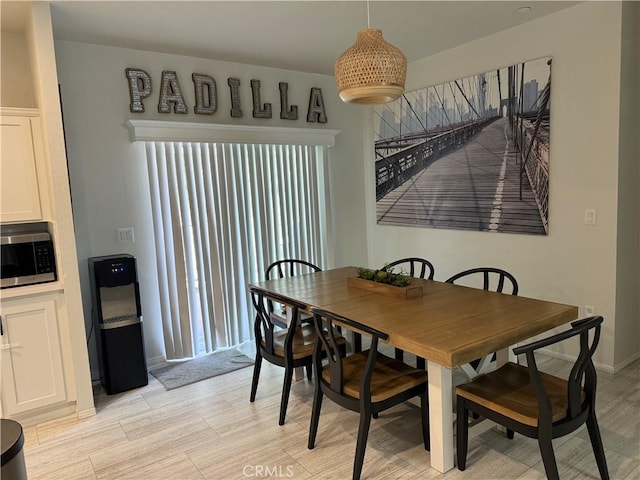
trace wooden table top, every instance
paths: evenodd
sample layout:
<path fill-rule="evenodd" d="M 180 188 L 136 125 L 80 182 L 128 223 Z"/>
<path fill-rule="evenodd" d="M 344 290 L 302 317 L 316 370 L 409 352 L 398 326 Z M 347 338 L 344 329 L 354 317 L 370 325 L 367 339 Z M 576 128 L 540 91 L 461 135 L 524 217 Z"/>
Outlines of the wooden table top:
<path fill-rule="evenodd" d="M 388 334 L 388 343 L 404 350 L 450 368 L 454 368 L 490 353 L 510 346 L 558 326 L 576 319 L 578 314 L 577 307 L 568 305 L 493 292 L 435 281 L 415 279 L 411 282 L 423 285 L 423 296 L 406 300 L 347 286 L 347 278 L 357 276 L 357 267 L 346 267 L 310 274 L 254 283 L 253 285 L 282 295 L 305 304 L 309 307 L 315 306 L 371 326 Z"/>

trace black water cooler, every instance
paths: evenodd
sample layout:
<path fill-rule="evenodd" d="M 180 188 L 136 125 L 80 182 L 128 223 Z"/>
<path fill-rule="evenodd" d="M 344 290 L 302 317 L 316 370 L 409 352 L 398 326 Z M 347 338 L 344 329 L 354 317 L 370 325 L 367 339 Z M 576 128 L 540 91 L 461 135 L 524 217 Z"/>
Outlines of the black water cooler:
<path fill-rule="evenodd" d="M 101 382 L 107 394 L 114 394 L 149 384 L 148 379 L 144 347 L 141 311 L 135 257 L 127 254 L 88 258 L 92 300 L 92 313 L 98 353 Z"/>

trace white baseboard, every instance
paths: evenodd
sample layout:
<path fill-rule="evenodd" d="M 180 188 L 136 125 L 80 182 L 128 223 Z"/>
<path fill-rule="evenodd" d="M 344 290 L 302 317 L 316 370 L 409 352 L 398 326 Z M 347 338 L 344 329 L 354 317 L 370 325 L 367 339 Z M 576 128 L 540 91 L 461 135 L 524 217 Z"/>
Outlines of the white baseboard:
<path fill-rule="evenodd" d="M 96 415 L 96 409 L 94 408 L 89 408 L 91 409 L 87 409 L 80 411 L 77 412 L 77 417 L 79 420 L 91 417 Z"/>
<path fill-rule="evenodd" d="M 575 362 L 577 357 L 576 356 L 558 352 L 547 349 L 541 349 L 539 352 L 544 355 L 554 358 L 565 360 L 571 362 Z M 594 362 L 594 365 L 596 369 L 604 372 L 614 374 L 617 370 L 612 366 Z"/>
<path fill-rule="evenodd" d="M 28 412 L 12 415 L 9 417 L 12 419 L 19 422 L 23 427 L 33 426 L 45 422 L 76 414 L 76 402 L 64 402 L 64 403 L 32 410 Z"/>
<path fill-rule="evenodd" d="M 157 356 L 155 357 L 146 358 L 147 364 L 148 371 L 156 367 L 166 364 L 166 359 L 162 356 Z"/>
<path fill-rule="evenodd" d="M 614 372 L 618 372 L 620 371 L 627 366 L 635 361 L 640 358 L 640 351 L 639 351 L 629 357 L 621 362 L 616 363 L 614 366 Z"/>

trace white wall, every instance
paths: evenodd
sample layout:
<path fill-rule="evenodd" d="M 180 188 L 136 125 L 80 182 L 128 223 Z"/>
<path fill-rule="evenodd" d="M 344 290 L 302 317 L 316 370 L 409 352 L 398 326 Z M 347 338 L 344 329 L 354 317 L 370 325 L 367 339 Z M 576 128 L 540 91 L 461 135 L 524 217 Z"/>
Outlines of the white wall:
<path fill-rule="evenodd" d="M 548 236 L 537 236 L 420 228 L 380 226 L 376 225 L 373 159 L 370 146 L 366 160 L 367 192 L 367 221 L 371 265 L 379 265 L 402 256 L 415 255 L 430 259 L 436 267 L 436 279 L 443 280 L 463 269 L 487 265 L 501 267 L 513 273 L 518 279 L 521 295 L 575 305 L 593 305 L 605 318 L 601 341 L 595 360 L 602 366 L 614 368 L 614 331 L 616 324 L 616 254 L 620 71 L 621 6 L 618 2 L 586 3 L 410 64 L 408 70 L 407 91 L 413 90 L 520 62 L 548 56 L 553 57 L 551 111 L 550 170 L 550 232 Z M 598 225 L 594 227 L 582 225 L 585 208 L 596 208 Z M 373 134 L 369 132 L 367 141 L 372 142 Z"/>
<path fill-rule="evenodd" d="M 618 206 L 618 254 L 617 269 L 615 365 L 623 365 L 640 352 L 640 134 L 640 4 L 636 2 L 624 2 L 622 10 L 622 56 L 620 111 L 620 156 Z"/>
<path fill-rule="evenodd" d="M 95 414 L 93 394 L 84 325 L 82 319 L 82 302 L 77 264 L 77 254 L 73 230 L 73 223 L 62 119 L 56 68 L 52 26 L 49 5 L 44 2 L 36 2 L 31 7 L 31 20 L 27 34 L 27 42 L 31 52 L 30 56 L 33 74 L 33 84 L 42 123 L 42 132 L 49 169 L 47 193 L 45 198 L 49 199 L 49 207 L 42 210 L 51 212 L 53 238 L 56 243 L 58 275 L 64 285 L 65 313 L 67 317 L 68 337 L 72 358 L 73 378 L 66 378 L 69 398 L 75 399 L 78 418 Z"/>
<path fill-rule="evenodd" d="M 153 231 L 144 145 L 131 143 L 125 123 L 129 118 L 194 122 L 337 129 L 336 146 L 330 149 L 331 188 L 335 207 L 332 213 L 337 235 L 335 265 L 366 264 L 366 254 L 363 158 L 359 109 L 342 104 L 338 98 L 333 77 L 309 74 L 181 56 L 63 41 L 56 41 L 56 54 L 62 98 L 74 214 L 86 325 L 91 323 L 87 257 L 127 252 L 138 258 L 147 357 L 153 361 L 164 354 L 157 290 L 155 253 L 153 249 Z M 176 70 L 190 113 L 186 115 L 157 113 L 160 77 L 163 70 Z M 210 74 L 217 81 L 219 105 L 218 112 L 212 116 L 193 115 L 192 72 Z M 129 92 L 124 70 L 128 67 L 142 68 L 150 74 L 154 83 L 152 96 L 145 101 L 146 113 L 134 114 L 129 112 Z M 322 87 L 328 120 L 326 124 L 306 123 L 310 87 Z M 250 79 L 259 79 L 262 83 L 262 102 L 272 102 L 274 119 L 252 119 Z M 279 120 L 280 106 L 278 84 L 281 80 L 289 82 L 289 102 L 299 106 L 299 119 L 295 121 Z M 228 77 L 241 79 L 241 101 L 244 117 L 236 120 L 230 117 Z M 120 227 L 134 227 L 136 243 L 132 244 L 117 244 L 116 229 Z M 91 344 L 91 364 L 95 373 L 97 366 L 93 338 Z"/>

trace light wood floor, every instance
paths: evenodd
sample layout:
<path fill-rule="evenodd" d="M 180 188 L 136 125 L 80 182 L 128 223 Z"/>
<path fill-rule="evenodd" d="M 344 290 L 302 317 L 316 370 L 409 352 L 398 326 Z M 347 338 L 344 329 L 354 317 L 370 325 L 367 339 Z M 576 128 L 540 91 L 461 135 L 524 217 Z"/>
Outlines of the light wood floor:
<path fill-rule="evenodd" d="M 98 386 L 95 393 L 97 416 L 82 420 L 67 418 L 25 428 L 25 457 L 29 479 L 207 479 L 287 478 L 348 479 L 351 475 L 358 421 L 358 415 L 341 409 L 325 398 L 315 450 L 306 448 L 312 397 L 312 384 L 304 380 L 294 383 L 285 426 L 278 426 L 278 413 L 283 370 L 264 362 L 255 404 L 248 401 L 252 367 L 167 392 L 153 376 L 147 387 L 107 397 Z M 544 471 L 536 442 L 518 435 L 511 441 L 492 429 L 470 441 L 466 472 L 452 470 L 444 476 L 429 467 L 429 453 L 422 449 L 417 405 L 405 404 L 381 414 L 372 424 L 363 471 L 363 479 L 545 479 Z M 640 360 L 616 375 L 599 373 L 598 396 L 598 416 L 611 479 L 640 480 Z M 575 433 L 553 441 L 562 480 L 599 478 L 585 426 Z M 566 371 L 568 363 L 555 359 L 544 359 L 542 368 L 550 373 Z"/>

